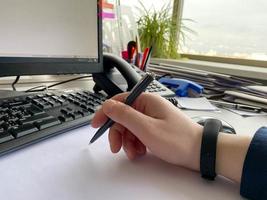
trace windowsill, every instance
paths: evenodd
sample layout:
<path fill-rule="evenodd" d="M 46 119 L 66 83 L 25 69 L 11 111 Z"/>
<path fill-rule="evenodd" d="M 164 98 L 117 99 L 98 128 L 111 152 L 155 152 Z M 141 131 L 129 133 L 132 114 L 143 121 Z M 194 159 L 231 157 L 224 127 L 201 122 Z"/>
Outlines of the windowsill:
<path fill-rule="evenodd" d="M 261 67 L 248 66 L 233 64 L 220 63 L 216 62 L 204 61 L 183 59 L 181 60 L 167 59 L 163 59 L 153 58 L 151 62 L 157 64 L 167 64 L 177 66 L 190 68 L 194 69 L 203 70 L 211 72 L 220 73 L 237 76 L 254 79 L 263 80 L 267 81 L 267 68 Z"/>

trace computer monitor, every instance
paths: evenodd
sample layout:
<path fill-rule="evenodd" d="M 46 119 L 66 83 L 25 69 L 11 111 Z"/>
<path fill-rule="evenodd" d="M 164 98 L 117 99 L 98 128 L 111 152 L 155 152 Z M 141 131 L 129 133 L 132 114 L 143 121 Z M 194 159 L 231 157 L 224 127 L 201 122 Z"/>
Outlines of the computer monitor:
<path fill-rule="evenodd" d="M 102 30 L 100 14 L 100 8 L 98 0 L 0 0 L 0 76 L 58 74 L 73 74 L 103 72 L 102 55 Z"/>

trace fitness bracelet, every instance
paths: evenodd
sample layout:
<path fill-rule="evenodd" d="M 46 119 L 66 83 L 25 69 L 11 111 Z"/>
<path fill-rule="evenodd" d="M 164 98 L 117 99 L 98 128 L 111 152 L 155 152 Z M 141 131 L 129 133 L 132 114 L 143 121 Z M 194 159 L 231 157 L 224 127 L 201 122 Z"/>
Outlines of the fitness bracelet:
<path fill-rule="evenodd" d="M 222 122 L 220 120 L 214 119 L 207 119 L 204 124 L 204 128 L 203 132 L 201 148 L 200 163 L 200 171 L 203 179 L 214 180 L 216 176 L 215 168 L 216 162 L 216 157 L 217 141 L 218 135 L 221 130 L 222 126 Z"/>

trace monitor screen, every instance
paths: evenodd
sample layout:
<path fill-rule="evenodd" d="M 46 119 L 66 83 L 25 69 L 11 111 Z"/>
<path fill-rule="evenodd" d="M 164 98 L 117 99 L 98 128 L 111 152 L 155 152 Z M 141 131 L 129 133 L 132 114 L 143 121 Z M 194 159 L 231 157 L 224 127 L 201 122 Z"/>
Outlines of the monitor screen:
<path fill-rule="evenodd" d="M 0 0 L 0 75 L 20 75 L 43 74 L 58 74 L 81 73 L 90 73 L 102 71 L 101 45 L 102 41 L 101 34 L 101 21 L 99 18 L 99 8 L 97 0 Z"/>

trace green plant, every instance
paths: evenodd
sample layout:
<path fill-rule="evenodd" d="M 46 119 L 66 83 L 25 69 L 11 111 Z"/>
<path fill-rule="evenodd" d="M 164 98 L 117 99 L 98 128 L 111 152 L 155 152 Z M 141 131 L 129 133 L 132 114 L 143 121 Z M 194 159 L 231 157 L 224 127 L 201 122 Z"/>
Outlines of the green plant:
<path fill-rule="evenodd" d="M 181 57 L 178 52 L 179 42 L 178 36 L 181 36 L 180 41 L 183 42 L 185 38 L 186 31 L 193 33 L 193 31 L 185 26 L 182 20 L 178 25 L 174 23 L 171 14 L 172 8 L 170 4 L 163 6 L 158 12 L 154 8 L 148 9 L 150 10 L 146 9 L 144 5 L 140 1 L 141 8 L 139 9 L 141 16 L 137 21 L 139 37 L 140 37 L 141 48 L 143 49 L 147 47 L 153 46 L 153 52 L 151 56 L 161 58 L 172 58 L 176 59 Z"/>

